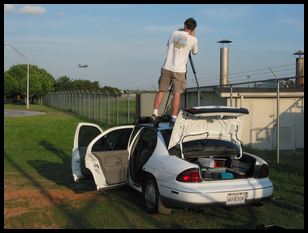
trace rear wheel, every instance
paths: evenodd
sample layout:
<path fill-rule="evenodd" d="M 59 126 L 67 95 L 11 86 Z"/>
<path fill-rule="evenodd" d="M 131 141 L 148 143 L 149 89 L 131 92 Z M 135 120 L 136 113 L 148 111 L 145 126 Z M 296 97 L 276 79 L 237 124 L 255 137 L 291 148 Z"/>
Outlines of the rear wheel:
<path fill-rule="evenodd" d="M 170 214 L 172 211 L 172 209 L 168 208 L 165 207 L 161 201 L 157 185 L 155 178 L 151 175 L 147 175 L 147 176 L 143 184 L 143 198 L 144 206 L 147 212 L 151 214 L 157 213 L 158 212 L 161 214 Z"/>
<path fill-rule="evenodd" d="M 156 181 L 154 177 L 150 175 L 147 175 L 143 183 L 142 193 L 143 195 L 143 200 L 145 209 L 148 213 L 153 214 L 157 213 L 158 210 L 159 194 Z"/>

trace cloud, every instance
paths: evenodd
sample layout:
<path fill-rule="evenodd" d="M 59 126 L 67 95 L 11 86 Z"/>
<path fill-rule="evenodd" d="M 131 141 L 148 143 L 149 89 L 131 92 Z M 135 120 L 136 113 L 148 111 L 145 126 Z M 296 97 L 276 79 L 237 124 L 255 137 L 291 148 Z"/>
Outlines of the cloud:
<path fill-rule="evenodd" d="M 14 12 L 15 11 L 15 7 L 14 4 L 4 4 L 4 11 L 7 12 Z"/>
<path fill-rule="evenodd" d="M 26 5 L 22 7 L 19 11 L 21 13 L 25 14 L 29 14 L 42 15 L 46 13 L 47 12 L 46 8 L 40 6 Z"/>

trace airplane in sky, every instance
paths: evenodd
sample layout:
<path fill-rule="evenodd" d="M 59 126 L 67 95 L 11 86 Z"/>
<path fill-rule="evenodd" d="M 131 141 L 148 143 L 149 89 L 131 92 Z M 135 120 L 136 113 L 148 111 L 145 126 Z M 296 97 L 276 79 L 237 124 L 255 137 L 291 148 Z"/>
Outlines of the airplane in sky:
<path fill-rule="evenodd" d="M 87 68 L 89 66 L 87 65 L 82 65 L 80 64 L 76 67 L 83 68 Z"/>

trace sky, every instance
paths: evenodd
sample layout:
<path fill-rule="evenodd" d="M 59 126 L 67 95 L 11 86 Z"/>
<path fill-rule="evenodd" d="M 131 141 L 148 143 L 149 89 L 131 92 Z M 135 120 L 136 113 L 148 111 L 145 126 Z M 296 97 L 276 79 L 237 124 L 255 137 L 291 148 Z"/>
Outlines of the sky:
<path fill-rule="evenodd" d="M 250 80 L 274 78 L 269 68 L 280 78 L 295 75 L 295 56 L 292 54 L 299 50 L 304 51 L 304 4 L 30 4 L 4 4 L 4 44 L 4 71 L 8 70 L 12 65 L 24 64 L 25 60 L 12 47 L 30 59 L 30 63 L 46 70 L 56 79 L 65 75 L 73 79 L 85 79 L 93 81 L 99 81 L 100 86 L 110 86 L 125 89 L 156 89 L 161 68 L 165 59 L 167 49 L 166 44 L 171 33 L 178 28 L 183 27 L 183 23 L 187 18 L 192 17 L 197 21 L 196 35 L 199 46 L 199 53 L 192 58 L 198 80 L 200 85 L 215 85 L 219 83 L 220 61 L 220 49 L 222 45 L 217 42 L 225 38 L 233 42 L 229 44 L 229 77 L 231 83 Z M 196 85 L 190 62 L 187 66 L 187 77 L 188 87 Z M 88 68 L 79 68 L 78 64 L 87 64 Z"/>

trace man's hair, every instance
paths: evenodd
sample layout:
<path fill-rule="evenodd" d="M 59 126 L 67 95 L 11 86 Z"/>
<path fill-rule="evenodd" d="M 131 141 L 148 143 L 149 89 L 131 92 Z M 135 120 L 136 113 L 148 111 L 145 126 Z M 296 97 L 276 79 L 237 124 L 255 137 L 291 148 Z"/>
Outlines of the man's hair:
<path fill-rule="evenodd" d="M 197 23 L 195 19 L 193 18 L 189 18 L 185 20 L 184 24 L 186 27 L 188 29 L 192 31 L 197 27 Z"/>

